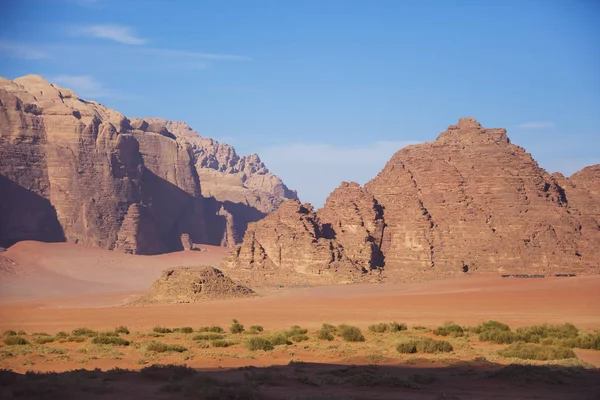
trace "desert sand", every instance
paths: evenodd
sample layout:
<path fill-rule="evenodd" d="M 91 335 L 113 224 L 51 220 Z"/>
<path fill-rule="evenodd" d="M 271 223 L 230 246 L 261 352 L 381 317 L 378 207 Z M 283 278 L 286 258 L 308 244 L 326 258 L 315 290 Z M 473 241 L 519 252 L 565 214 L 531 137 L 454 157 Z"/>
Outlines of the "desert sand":
<path fill-rule="evenodd" d="M 450 320 L 460 324 L 476 324 L 489 319 L 497 319 L 515 326 L 539 323 L 562 323 L 567 321 L 583 328 L 600 328 L 600 276 L 582 276 L 567 278 L 521 279 L 502 278 L 498 275 L 466 275 L 460 278 L 412 284 L 339 285 L 277 289 L 273 287 L 256 288 L 261 296 L 253 299 L 211 301 L 202 303 L 144 307 L 122 307 L 123 303 L 142 294 L 165 268 L 178 266 L 218 265 L 229 250 L 206 245 L 206 251 L 187 251 L 155 256 L 134 256 L 96 248 L 60 243 L 21 242 L 2 254 L 18 264 L 20 273 L 2 276 L 0 298 L 0 329 L 46 330 L 51 331 L 87 326 L 94 329 L 107 329 L 124 323 L 136 330 L 148 329 L 158 324 L 177 326 L 199 324 L 225 324 L 235 317 L 276 329 L 298 324 L 315 327 L 324 322 L 351 323 L 364 326 L 380 320 L 396 320 L 431 326 Z"/>

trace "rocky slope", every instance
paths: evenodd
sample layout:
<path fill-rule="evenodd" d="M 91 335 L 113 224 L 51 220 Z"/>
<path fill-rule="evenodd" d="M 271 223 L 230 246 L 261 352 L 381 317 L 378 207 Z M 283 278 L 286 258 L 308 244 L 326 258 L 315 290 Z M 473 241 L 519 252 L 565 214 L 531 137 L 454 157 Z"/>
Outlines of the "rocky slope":
<path fill-rule="evenodd" d="M 192 267 L 184 267 L 172 268 L 164 271 L 159 279 L 154 282 L 147 293 L 138 299 L 128 304 L 131 305 L 145 305 L 160 304 L 183 303 L 190 303 L 208 300 L 223 299 L 245 297 L 250 297 L 255 295 L 254 291 L 244 286 L 236 284 L 219 270 L 208 266 L 194 268 Z"/>
<path fill-rule="evenodd" d="M 268 196 L 269 187 L 265 184 L 263 198 L 269 201 L 270 207 L 263 207 L 261 200 L 254 203 L 239 198 L 237 191 L 223 191 L 218 198 L 203 198 L 198 169 L 198 144 L 189 144 L 195 140 L 169 132 L 169 125 L 177 132 L 178 125 L 159 120 L 128 119 L 120 113 L 95 102 L 81 99 L 72 91 L 52 84 L 35 74 L 10 81 L 0 77 L 0 201 L 0 246 L 9 246 L 21 240 L 67 241 L 139 254 L 155 254 L 182 249 L 181 236 L 185 235 L 191 242 L 232 245 L 244 231 L 248 221 L 255 221 L 274 209 L 283 199 L 278 193 L 292 193 L 254 158 L 244 158 L 242 172 L 248 181 L 260 181 L 254 175 L 264 176 L 274 182 L 272 196 Z"/>
<path fill-rule="evenodd" d="M 600 230 L 598 209 L 600 205 L 600 166 L 588 167 L 568 179 L 550 175 L 540 167 L 524 149 L 511 143 L 504 129 L 485 129 L 474 119 L 464 118 L 440 135 L 436 141 L 406 147 L 395 154 L 378 176 L 361 188 L 356 184 L 345 183 L 333 192 L 323 209 L 314 213 L 306 206 L 288 203 L 266 219 L 250 225 L 242 244 L 229 261 L 229 265 L 238 268 L 253 268 L 257 265 L 269 265 L 273 268 L 291 269 L 298 274 L 315 275 L 335 259 L 338 270 L 353 270 L 355 276 L 382 268 L 388 280 L 401 280 L 440 277 L 466 273 L 516 272 L 533 273 L 600 273 Z"/>

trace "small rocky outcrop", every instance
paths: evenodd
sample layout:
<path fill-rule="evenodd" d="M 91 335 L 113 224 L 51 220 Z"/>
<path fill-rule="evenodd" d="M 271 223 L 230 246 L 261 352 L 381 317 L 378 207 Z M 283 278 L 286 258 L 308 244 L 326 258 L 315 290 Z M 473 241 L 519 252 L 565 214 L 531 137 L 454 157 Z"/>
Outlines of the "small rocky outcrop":
<path fill-rule="evenodd" d="M 218 269 L 207 266 L 194 268 L 192 267 L 180 267 L 166 270 L 162 273 L 161 277 L 154 282 L 147 293 L 140 298 L 128 304 L 130 305 L 147 305 L 158 304 L 191 303 L 209 300 L 226 299 L 255 296 L 255 292 L 249 288 L 235 283 Z"/>
<path fill-rule="evenodd" d="M 350 256 L 346 255 L 344 247 L 336 239 L 330 226 L 324 227 L 310 204 L 302 204 L 297 200 L 288 200 L 281 205 L 277 211 L 260 221 L 249 224 L 242 244 L 235 249 L 231 257 L 225 262 L 225 266 L 236 269 L 245 269 L 264 283 L 301 282 L 322 282 L 349 283 L 377 279 L 376 274 L 369 274 L 371 268 L 370 259 L 357 252 L 350 252 Z M 343 237 L 350 242 L 349 235 Z"/>

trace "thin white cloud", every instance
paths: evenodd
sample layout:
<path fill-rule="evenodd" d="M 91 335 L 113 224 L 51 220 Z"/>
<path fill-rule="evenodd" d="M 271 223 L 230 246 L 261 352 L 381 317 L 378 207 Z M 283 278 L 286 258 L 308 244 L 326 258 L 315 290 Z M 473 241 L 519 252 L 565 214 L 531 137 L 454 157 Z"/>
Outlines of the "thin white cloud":
<path fill-rule="evenodd" d="M 148 54 L 156 55 L 160 56 L 177 57 L 192 59 L 196 59 L 218 61 L 248 61 L 251 59 L 245 56 L 228 54 L 199 52 L 173 49 L 157 48 L 143 48 L 138 51 Z"/>
<path fill-rule="evenodd" d="M 43 51 L 37 49 L 31 45 L 23 43 L 8 41 L 9 40 L 0 39 L 0 56 L 4 56 L 12 58 L 24 59 L 29 60 L 35 60 L 49 58 L 49 55 Z"/>
<path fill-rule="evenodd" d="M 362 147 L 346 147 L 342 145 L 337 145 L 321 143 L 297 143 L 285 145 L 278 145 L 257 149 L 257 153 L 273 173 L 281 177 L 287 186 L 297 190 L 302 201 L 308 201 L 318 208 L 323 205 L 328 195 L 343 181 L 354 181 L 363 184 L 376 176 L 383 168 L 392 155 L 405 146 L 416 142 L 377 141 Z"/>
<path fill-rule="evenodd" d="M 112 40 L 124 44 L 141 45 L 147 42 L 147 40 L 137 36 L 135 32 L 132 28 L 127 26 L 106 24 L 108 25 L 94 25 L 81 28 L 77 30 L 77 32 L 91 37 Z"/>
<path fill-rule="evenodd" d="M 556 125 L 552 122 L 548 121 L 534 121 L 530 122 L 527 122 L 516 125 L 515 128 L 524 129 L 537 129 L 552 128 Z"/>
<path fill-rule="evenodd" d="M 59 75 L 48 78 L 50 82 L 55 83 L 61 86 L 74 91 L 79 97 L 90 99 L 112 97 L 122 97 L 121 95 L 105 87 L 91 76 L 87 75 Z"/>

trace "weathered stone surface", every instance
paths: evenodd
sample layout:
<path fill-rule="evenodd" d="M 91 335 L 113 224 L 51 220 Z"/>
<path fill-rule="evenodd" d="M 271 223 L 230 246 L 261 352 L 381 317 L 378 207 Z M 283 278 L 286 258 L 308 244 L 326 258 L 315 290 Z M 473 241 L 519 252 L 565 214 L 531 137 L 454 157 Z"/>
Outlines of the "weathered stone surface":
<path fill-rule="evenodd" d="M 288 190 L 278 177 L 271 174 L 257 156 L 239 157 L 231 146 L 218 143 L 209 138 L 202 138 L 185 124 L 155 118 L 131 119 L 96 102 L 79 99 L 74 92 L 49 83 L 39 76 L 31 75 L 11 81 L 0 77 L 0 218 L 0 245 L 9 246 L 20 240 L 69 241 L 139 254 L 163 253 L 182 249 L 181 234 L 187 234 L 191 242 L 232 246 L 240 240 L 249 222 L 256 221 L 276 209 L 285 197 L 296 197 L 295 192 Z M 206 181 L 207 189 L 201 188 L 199 172 Z"/>
<path fill-rule="evenodd" d="M 140 298 L 128 304 L 130 305 L 144 305 L 178 303 L 189 303 L 217 299 L 222 299 L 255 296 L 254 291 L 247 287 L 235 283 L 218 269 L 207 266 L 195 268 L 189 267 L 181 267 L 169 269 L 163 272 L 160 278 L 153 283 L 148 292 Z"/>
<path fill-rule="evenodd" d="M 376 279 L 376 275 L 368 275 L 370 267 L 369 260 L 358 252 L 349 257 L 344 254 L 344 249 L 336 239 L 332 238 L 330 232 L 326 232 L 317 215 L 309 204 L 302 204 L 297 200 L 289 200 L 281 204 L 277 211 L 260 221 L 249 224 L 242 244 L 236 248 L 225 265 L 228 268 L 249 270 L 251 277 L 248 281 L 252 282 L 252 278 L 263 283 L 326 282 L 347 283 Z"/>
<path fill-rule="evenodd" d="M 504 129 L 485 129 L 474 119 L 464 118 L 441 134 L 435 142 L 409 146 L 396 153 L 378 176 L 364 187 L 383 206 L 386 225 L 382 247 L 385 258 L 385 269 L 388 276 L 408 277 L 422 275 L 440 276 L 470 272 L 537 272 L 546 273 L 591 271 L 598 269 L 597 256 L 592 252 L 583 252 L 582 247 L 590 238 L 581 232 L 579 219 L 569 211 L 569 205 L 564 191 L 553 178 L 534 161 L 521 147 L 511 144 Z"/>
<path fill-rule="evenodd" d="M 223 228 L 216 228 L 215 232 L 221 229 L 224 233 L 219 237 L 211 231 L 211 243 L 230 247 L 240 242 L 248 223 L 260 220 L 266 215 L 275 211 L 285 199 L 297 199 L 296 192 L 288 189 L 280 178 L 271 173 L 257 155 L 239 156 L 232 146 L 218 142 L 210 138 L 202 137 L 185 123 L 178 121 L 169 121 L 157 118 L 144 119 L 156 127 L 163 127 L 178 139 L 189 143 L 194 164 L 202 185 L 202 195 L 206 198 L 214 198 L 218 204 L 206 207 L 212 212 L 207 212 L 207 218 Z"/>
<path fill-rule="evenodd" d="M 329 272 L 329 276 L 336 276 L 336 271 L 327 268 L 335 259 L 337 270 L 365 271 L 383 265 L 384 277 L 390 280 L 432 279 L 466 273 L 600 273 L 600 228 L 598 224 L 600 209 L 600 168 L 596 166 L 586 168 L 568 179 L 558 175 L 553 177 L 540 167 L 524 149 L 511 143 L 504 129 L 485 129 L 474 119 L 463 117 L 456 126 L 451 126 L 433 142 L 409 146 L 397 152 L 378 175 L 362 188 L 356 183 L 344 183 L 332 193 L 323 209 L 314 214 L 310 206 L 288 201 L 274 214 L 250 226 L 241 245 L 232 256 L 229 265 L 239 269 L 256 268 L 314 274 Z M 334 281 L 347 282 L 347 277 L 340 274 Z"/>
<path fill-rule="evenodd" d="M 334 190 L 328 198 L 323 208 L 317 211 L 325 235 L 335 240 L 344 248 L 344 252 L 347 257 L 368 269 L 383 267 L 384 262 L 382 253 L 380 249 L 384 228 L 383 211 L 375 199 L 355 182 L 343 182 L 340 187 Z"/>
<path fill-rule="evenodd" d="M 0 79 L 0 188 L 3 194 L 0 201 L 0 244 L 10 245 L 20 240 L 69 241 L 112 249 L 117 248 L 133 253 L 152 254 L 181 249 L 180 234 L 186 232 L 199 242 L 205 240 L 204 216 L 198 178 L 192 163 L 189 148 L 148 125 L 145 131 L 133 129 L 124 116 L 95 102 L 81 100 L 71 91 L 49 83 L 39 76 L 31 75 L 11 81 Z"/>

